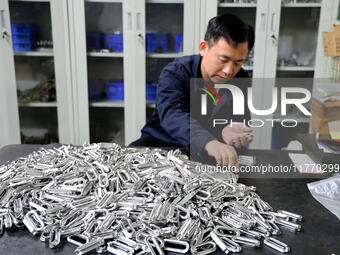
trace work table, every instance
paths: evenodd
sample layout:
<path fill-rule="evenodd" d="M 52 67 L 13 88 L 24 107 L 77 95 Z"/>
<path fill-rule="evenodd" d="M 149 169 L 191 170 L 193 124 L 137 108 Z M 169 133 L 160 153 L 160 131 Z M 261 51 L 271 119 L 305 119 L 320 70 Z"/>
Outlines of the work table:
<path fill-rule="evenodd" d="M 306 184 L 316 180 L 307 175 L 306 178 L 240 178 L 239 182 L 256 187 L 258 194 L 276 210 L 282 209 L 296 213 L 301 214 L 304 218 L 301 232 L 293 232 L 280 226 L 284 233 L 276 238 L 287 244 L 291 249 L 291 254 L 340 254 L 340 228 L 339 221 L 336 217 L 311 196 Z M 26 228 L 20 230 L 10 231 L 6 230 L 4 234 L 0 237 L 0 253 L 9 255 L 16 254 L 38 255 L 39 254 L 74 254 L 75 246 L 64 241 L 60 247 L 53 249 L 48 249 L 48 243 L 43 243 L 39 240 L 39 236 L 32 236 Z M 280 162 L 287 165 L 292 163 L 286 151 L 274 150 L 249 150 L 247 154 L 256 156 L 257 164 L 276 164 Z M 24 156 L 41 147 L 41 145 L 11 145 L 0 148 L 0 165 L 10 160 L 14 160 L 20 156 Z M 261 248 L 244 247 L 242 254 L 252 255 L 253 254 L 281 254 L 266 246 L 261 241 Z M 216 254 L 226 254 L 219 250 Z M 47 145 L 46 147 L 50 148 L 56 145 Z"/>

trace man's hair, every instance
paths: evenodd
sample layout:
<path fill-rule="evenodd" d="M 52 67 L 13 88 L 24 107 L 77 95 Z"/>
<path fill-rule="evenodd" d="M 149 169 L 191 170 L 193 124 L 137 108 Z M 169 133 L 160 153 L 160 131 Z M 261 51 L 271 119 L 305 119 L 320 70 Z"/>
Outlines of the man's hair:
<path fill-rule="evenodd" d="M 255 37 L 254 30 L 252 26 L 246 24 L 238 17 L 234 15 L 230 14 L 222 14 L 224 15 L 217 16 L 211 19 L 208 24 L 207 30 L 205 34 L 204 40 L 208 42 L 209 46 L 214 45 L 221 37 L 225 39 L 228 43 L 236 47 L 238 43 L 248 42 L 248 46 L 249 52 L 253 48 Z"/>

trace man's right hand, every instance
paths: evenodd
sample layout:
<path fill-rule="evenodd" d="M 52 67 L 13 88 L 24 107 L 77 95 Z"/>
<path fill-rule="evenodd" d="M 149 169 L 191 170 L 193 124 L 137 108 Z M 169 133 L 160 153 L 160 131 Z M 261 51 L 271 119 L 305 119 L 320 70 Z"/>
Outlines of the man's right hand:
<path fill-rule="evenodd" d="M 215 158 L 218 165 L 230 166 L 234 166 L 239 167 L 238 158 L 237 154 L 235 150 L 232 146 L 222 143 L 216 140 L 212 140 L 205 145 L 204 149 L 207 151 L 208 155 Z"/>

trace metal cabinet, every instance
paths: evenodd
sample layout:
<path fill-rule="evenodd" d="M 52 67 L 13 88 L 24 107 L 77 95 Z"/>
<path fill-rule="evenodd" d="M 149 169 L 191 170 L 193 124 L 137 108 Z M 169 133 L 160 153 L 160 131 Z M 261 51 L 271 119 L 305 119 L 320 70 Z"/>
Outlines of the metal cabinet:
<path fill-rule="evenodd" d="M 73 1 L 68 1 L 71 53 L 71 64 L 73 72 L 73 86 L 74 92 L 77 96 L 74 100 L 75 117 L 77 138 L 75 143 L 80 144 L 84 142 L 111 142 L 124 143 L 124 125 L 126 105 L 127 92 L 126 87 L 128 86 L 125 76 L 125 65 L 124 67 L 126 47 L 123 47 L 123 37 L 125 41 L 125 36 L 123 24 L 123 5 L 122 1 L 92 1 L 77 0 Z M 116 40 L 120 47 L 118 48 L 113 48 L 113 42 Z M 113 98 L 117 100 L 109 100 Z"/>
<path fill-rule="evenodd" d="M 278 0 L 269 2 L 268 17 L 266 51 L 263 76 L 265 78 L 324 78 L 329 77 L 329 58 L 323 56 L 322 31 L 328 31 L 335 22 L 337 14 L 329 5 L 338 6 L 339 1 L 332 1 L 331 5 L 328 1 Z M 294 107 L 287 111 L 287 115 L 281 117 L 279 106 L 277 111 L 271 116 L 265 116 L 275 120 L 274 127 L 268 125 L 261 129 L 257 145 L 260 148 L 266 149 L 273 148 L 279 148 L 287 145 L 288 141 L 294 139 L 296 133 L 308 133 L 310 129 L 310 118 L 300 114 Z M 272 102 L 268 102 L 271 98 L 271 89 L 275 87 L 280 88 L 279 83 L 274 80 L 262 87 L 263 95 L 263 104 L 268 106 Z M 283 128 L 280 122 L 284 119 L 294 119 L 299 124 L 294 128 Z M 302 82 L 298 84 L 311 92 L 313 91 L 313 82 Z M 311 104 L 305 106 L 310 109 Z M 283 143 L 279 140 L 286 141 Z"/>
<path fill-rule="evenodd" d="M 1 0 L 1 32 L 6 34 L 1 41 L 0 48 L 1 52 L 1 94 L 1 126 L 5 129 L 0 136 L 2 145 L 13 143 L 46 143 L 57 142 L 66 143 L 74 141 L 74 128 L 71 92 L 72 87 L 70 78 L 68 40 L 68 29 L 66 0 L 34 1 L 19 0 L 13 1 Z"/>
<path fill-rule="evenodd" d="M 141 0 L 137 1 L 129 0 L 118 1 L 114 0 L 76 0 L 69 1 L 70 17 L 71 47 L 74 51 L 71 57 L 74 71 L 74 87 L 78 96 L 75 106 L 77 120 L 76 129 L 78 145 L 86 141 L 96 142 L 101 141 L 116 142 L 127 145 L 141 136 L 140 130 L 151 115 L 155 105 L 150 88 L 157 80 L 161 70 L 167 63 L 175 58 L 183 55 L 183 51 L 193 53 L 192 47 L 186 44 L 187 38 L 186 31 L 192 31 L 193 21 L 188 21 L 185 29 L 184 16 L 190 17 L 188 8 L 184 0 Z M 105 44 L 105 35 L 112 33 L 121 33 L 123 38 L 123 52 L 108 49 Z M 119 80 L 124 90 L 124 95 L 121 99 L 108 97 L 108 82 Z M 100 34 L 101 46 L 95 49 L 89 48 L 91 36 Z M 98 90 L 99 85 L 103 94 L 96 99 L 92 92 Z M 176 44 L 176 38 L 183 38 L 181 42 Z M 190 0 L 188 5 L 195 5 L 194 1 Z"/>

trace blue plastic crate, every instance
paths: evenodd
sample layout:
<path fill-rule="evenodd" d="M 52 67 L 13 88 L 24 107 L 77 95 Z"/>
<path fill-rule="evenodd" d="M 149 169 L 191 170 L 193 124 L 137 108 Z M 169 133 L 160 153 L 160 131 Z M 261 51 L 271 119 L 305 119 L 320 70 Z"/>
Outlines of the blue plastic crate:
<path fill-rule="evenodd" d="M 99 50 L 101 49 L 101 33 L 97 32 L 88 32 L 86 35 L 87 49 L 90 50 L 92 49 Z"/>
<path fill-rule="evenodd" d="M 178 53 L 183 51 L 183 34 L 176 34 L 175 37 L 175 51 Z"/>
<path fill-rule="evenodd" d="M 123 52 L 123 34 L 121 33 L 108 34 L 110 33 L 106 34 L 104 34 L 104 40 L 103 38 L 104 43 L 104 47 L 105 49 L 109 49 L 113 51 L 119 52 Z"/>
<path fill-rule="evenodd" d="M 124 100 L 124 84 L 122 80 L 117 80 L 119 81 L 112 81 L 105 83 L 106 93 L 106 98 L 109 100 Z"/>
<path fill-rule="evenodd" d="M 102 97 L 103 92 L 102 87 L 103 87 L 101 83 L 95 82 L 93 83 L 89 83 L 88 86 L 88 92 L 89 100 L 100 100 Z"/>
<path fill-rule="evenodd" d="M 149 101 L 156 101 L 157 88 L 155 83 L 146 83 L 146 100 Z"/>
<path fill-rule="evenodd" d="M 13 43 L 13 50 L 16 51 L 30 51 L 35 49 L 36 47 L 36 42 L 26 42 L 22 43 Z"/>
<path fill-rule="evenodd" d="M 39 26 L 34 24 L 12 24 L 11 27 L 12 35 L 30 35 L 37 34 L 39 31 Z"/>
<path fill-rule="evenodd" d="M 153 33 L 146 33 L 146 51 L 149 53 L 164 53 L 168 52 L 168 46 L 169 38 L 169 34 L 159 34 L 155 32 L 151 32 Z"/>
<path fill-rule="evenodd" d="M 37 38 L 34 34 L 33 36 L 28 34 L 27 35 L 23 34 L 19 34 L 21 35 L 12 35 L 12 38 L 13 44 L 22 43 L 32 42 L 33 43 L 37 41 Z"/>

